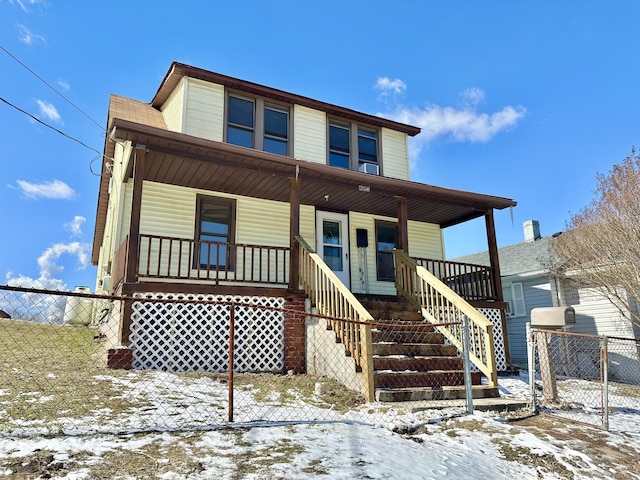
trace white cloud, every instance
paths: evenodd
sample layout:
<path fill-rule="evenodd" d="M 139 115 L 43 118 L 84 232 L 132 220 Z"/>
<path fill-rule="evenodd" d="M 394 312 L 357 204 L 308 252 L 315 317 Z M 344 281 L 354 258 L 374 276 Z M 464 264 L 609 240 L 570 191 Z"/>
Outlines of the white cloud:
<path fill-rule="evenodd" d="M 40 110 L 40 114 L 44 117 L 51 121 L 61 124 L 62 120 L 60 115 L 54 105 L 49 102 L 42 100 L 36 99 L 36 103 L 37 103 Z"/>
<path fill-rule="evenodd" d="M 23 25 L 18 25 L 18 29 L 20 34 L 20 41 L 28 45 L 32 45 L 35 42 L 39 42 L 46 43 L 46 40 L 44 36 L 31 32 L 28 28 Z"/>
<path fill-rule="evenodd" d="M 80 237 L 83 235 L 82 229 L 82 225 L 86 222 L 86 218 L 82 216 L 75 216 L 73 220 L 64 224 L 64 227 L 71 232 L 71 236 L 75 236 Z"/>
<path fill-rule="evenodd" d="M 29 13 L 29 7 L 40 4 L 44 5 L 45 4 L 45 0 L 9 0 L 9 2 L 13 5 L 18 5 L 24 12 Z"/>
<path fill-rule="evenodd" d="M 379 77 L 376 82 L 374 86 L 375 89 L 380 90 L 383 96 L 392 93 L 397 95 L 401 94 L 406 90 L 406 86 L 405 82 L 400 79 L 391 79 L 387 77 Z"/>
<path fill-rule="evenodd" d="M 18 187 L 25 196 L 31 198 L 69 199 L 75 197 L 75 191 L 64 182 L 57 180 L 36 184 L 21 180 L 17 180 Z"/>
<path fill-rule="evenodd" d="M 63 80 L 58 80 L 58 85 L 65 91 L 69 91 L 70 89 L 70 84 L 67 82 Z"/>
<path fill-rule="evenodd" d="M 499 133 L 514 128 L 526 114 L 526 107 L 505 105 L 500 111 L 492 113 L 478 112 L 478 105 L 484 101 L 485 95 L 481 88 L 471 87 L 460 93 L 464 104 L 460 107 L 444 106 L 429 104 L 423 108 L 399 105 L 390 113 L 379 113 L 380 116 L 420 127 L 422 131 L 415 137 L 410 139 L 410 156 L 414 160 L 423 148 L 436 139 L 443 138 L 456 142 L 486 143 Z"/>

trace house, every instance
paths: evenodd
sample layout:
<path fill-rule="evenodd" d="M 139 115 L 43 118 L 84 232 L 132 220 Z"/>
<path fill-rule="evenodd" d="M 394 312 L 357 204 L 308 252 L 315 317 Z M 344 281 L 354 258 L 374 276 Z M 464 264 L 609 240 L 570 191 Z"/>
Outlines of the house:
<path fill-rule="evenodd" d="M 503 309 L 496 253 L 489 267 L 473 266 L 462 274 L 444 260 L 443 228 L 484 216 L 489 246 L 497 253 L 493 211 L 516 205 L 510 199 L 422 184 L 409 180 L 408 138 L 419 134 L 419 128 L 180 63 L 172 64 L 150 103 L 111 95 L 91 261 L 97 266 L 97 291 L 134 297 L 220 300 L 237 298 L 263 305 L 305 311 L 305 298 L 324 315 L 347 316 L 366 322 L 373 319 L 355 295 L 414 295 L 410 288 L 398 291 L 398 256 L 405 254 L 404 271 L 415 273 L 423 267 L 450 285 L 470 272 L 482 272 L 471 282 L 457 282 L 473 289 L 459 293 L 475 308 L 485 309 L 494 324 L 497 346 L 502 340 Z M 141 368 L 199 368 L 203 357 L 211 369 L 224 368 L 225 359 L 199 350 L 199 345 L 189 340 L 195 330 L 211 329 L 205 316 L 156 305 L 151 315 L 143 305 L 124 301 L 109 317 L 108 341 L 114 347 L 110 355 L 121 359 L 122 347 L 133 352 L 133 363 Z M 277 335 L 267 328 L 262 352 L 274 360 L 259 368 L 249 354 L 240 369 L 307 370 L 304 349 L 292 347 L 307 341 L 306 326 L 291 315 Z M 370 327 L 353 339 L 334 324 L 334 331 L 365 376 L 373 374 L 372 352 L 350 342 L 370 341 Z M 454 309 L 426 308 L 422 310 L 442 321 Z M 168 345 L 192 344 L 188 352 L 167 354 Z M 498 368 L 492 358 L 483 360 L 489 376 Z M 180 333 L 174 327 L 158 333 L 168 324 L 191 330 Z M 173 341 L 162 343 L 167 335 L 177 335 Z"/>
<path fill-rule="evenodd" d="M 550 274 L 549 269 L 550 249 L 551 243 L 561 232 L 541 237 L 539 221 L 529 220 L 523 223 L 524 242 L 498 248 L 503 294 L 506 305 L 507 330 L 510 359 L 513 364 L 525 367 L 527 363 L 526 323 L 530 321 L 531 309 L 539 307 L 564 306 L 572 306 L 576 313 L 576 324 L 569 328 L 571 332 L 595 335 L 603 335 L 630 338 L 640 338 L 640 330 L 623 317 L 618 308 L 594 288 L 579 286 L 563 278 L 558 278 Z M 467 262 L 486 265 L 490 265 L 488 252 L 481 252 L 454 259 L 460 262 Z"/>

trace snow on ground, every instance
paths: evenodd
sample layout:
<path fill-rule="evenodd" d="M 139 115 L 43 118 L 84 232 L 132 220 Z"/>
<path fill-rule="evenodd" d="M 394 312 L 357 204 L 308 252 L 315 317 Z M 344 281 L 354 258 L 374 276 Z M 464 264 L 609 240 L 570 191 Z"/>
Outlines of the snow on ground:
<path fill-rule="evenodd" d="M 515 421 L 507 416 L 476 411 L 473 415 L 451 415 L 461 410 L 434 409 L 418 412 L 411 412 L 382 405 L 366 405 L 342 415 L 334 411 L 327 418 L 327 411 L 297 400 L 301 410 L 318 409 L 320 421 L 252 422 L 236 425 L 232 428 L 177 432 L 19 437 L 0 436 L 0 478 L 43 478 L 66 479 L 114 478 L 209 479 L 296 479 L 319 478 L 342 479 L 537 479 L 640 478 L 640 467 L 636 466 L 640 453 L 640 415 L 632 416 L 635 426 L 630 431 L 604 432 L 590 427 L 550 422 L 543 417 Z M 500 378 L 500 389 L 503 396 L 529 397 L 525 376 Z M 194 394 L 194 404 L 203 399 L 210 401 L 211 381 Z M 118 379 L 127 394 L 140 395 L 135 382 Z M 153 400 L 159 404 L 170 396 L 159 387 Z M 275 407 L 256 401 L 252 408 L 267 412 Z M 241 403 L 248 405 L 250 394 L 244 391 Z M 222 398 L 225 391 L 223 386 L 216 396 Z M 135 412 L 141 418 L 145 411 Z"/>

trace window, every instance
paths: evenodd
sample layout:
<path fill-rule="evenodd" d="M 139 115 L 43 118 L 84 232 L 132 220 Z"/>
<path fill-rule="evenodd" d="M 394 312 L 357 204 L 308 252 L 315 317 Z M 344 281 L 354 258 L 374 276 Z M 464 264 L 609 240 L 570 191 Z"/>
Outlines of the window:
<path fill-rule="evenodd" d="M 329 127 L 329 150 L 328 161 L 329 165 L 349 169 L 356 169 L 363 172 L 379 175 L 380 171 L 378 158 L 378 152 L 377 131 L 360 127 L 356 124 L 343 123 L 337 122 L 330 122 Z"/>
<path fill-rule="evenodd" d="M 524 316 L 526 312 L 525 308 L 522 284 L 520 283 L 513 283 L 511 284 L 503 285 L 503 298 L 507 305 L 506 315 L 509 317 L 517 317 Z"/>
<path fill-rule="evenodd" d="M 228 97 L 226 142 L 232 144 L 262 150 L 272 153 L 283 155 L 288 155 L 289 129 L 289 110 L 285 107 L 266 104 L 262 98 L 250 99 L 229 95 Z"/>
<path fill-rule="evenodd" d="M 376 256 L 377 280 L 382 281 L 395 281 L 395 273 L 393 251 L 397 246 L 397 224 L 389 222 L 380 221 L 376 220 L 375 224 L 376 232 Z"/>
<path fill-rule="evenodd" d="M 197 218 L 196 233 L 199 243 L 196 249 L 195 268 L 201 268 L 232 271 L 234 263 L 233 252 L 227 248 L 227 244 L 234 243 L 235 219 L 235 200 L 231 199 L 202 196 L 197 197 Z"/>
<path fill-rule="evenodd" d="M 350 162 L 350 155 L 349 128 L 334 124 L 330 124 L 329 131 L 329 165 L 348 169 Z"/>

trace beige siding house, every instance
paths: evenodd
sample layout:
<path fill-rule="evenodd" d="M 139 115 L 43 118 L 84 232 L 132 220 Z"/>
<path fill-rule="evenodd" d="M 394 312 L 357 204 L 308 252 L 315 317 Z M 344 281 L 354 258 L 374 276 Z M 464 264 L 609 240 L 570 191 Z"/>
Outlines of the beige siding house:
<path fill-rule="evenodd" d="M 409 181 L 408 138 L 419 134 L 418 128 L 180 63 L 173 63 L 150 104 L 112 94 L 109 108 L 108 127 L 93 246 L 92 262 L 98 267 L 96 291 L 129 295 L 175 295 L 198 294 L 212 299 L 233 296 L 273 299 L 273 305 L 282 306 L 312 296 L 305 288 L 307 271 L 301 265 L 309 258 L 330 275 L 342 295 L 397 296 L 393 250 L 404 252 L 429 269 L 450 285 L 468 274 L 454 273 L 445 263 L 442 228 L 485 216 L 489 246 L 496 251 L 493 211 L 516 205 L 511 199 L 445 188 Z M 123 307 L 112 342 L 123 348 L 131 348 L 132 314 Z M 502 308 L 499 284 L 465 298 L 479 308 Z M 493 255 L 492 278 L 499 282 L 497 256 Z"/>

